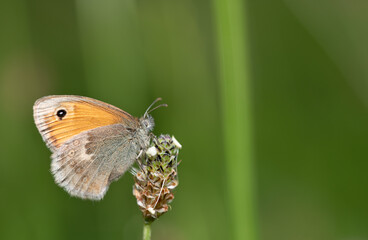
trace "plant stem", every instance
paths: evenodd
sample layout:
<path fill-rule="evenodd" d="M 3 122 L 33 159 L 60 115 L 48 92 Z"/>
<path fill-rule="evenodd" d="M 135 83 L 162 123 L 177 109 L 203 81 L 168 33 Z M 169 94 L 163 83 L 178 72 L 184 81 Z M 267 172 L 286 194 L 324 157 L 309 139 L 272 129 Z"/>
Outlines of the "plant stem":
<path fill-rule="evenodd" d="M 143 240 L 150 240 L 151 238 L 151 222 L 146 222 L 144 223 L 143 234 Z"/>
<path fill-rule="evenodd" d="M 244 0 L 214 0 L 214 8 L 217 26 L 217 42 L 219 58 L 220 80 L 220 87 L 222 98 L 222 107 L 224 138 L 225 155 L 227 171 L 228 197 L 228 202 L 233 239 L 239 240 L 242 239 L 253 240 L 257 239 L 256 228 L 254 192 L 253 147 L 252 140 L 253 136 L 252 131 L 252 120 L 249 71 L 248 52 L 248 44 L 246 36 L 247 28 Z"/>

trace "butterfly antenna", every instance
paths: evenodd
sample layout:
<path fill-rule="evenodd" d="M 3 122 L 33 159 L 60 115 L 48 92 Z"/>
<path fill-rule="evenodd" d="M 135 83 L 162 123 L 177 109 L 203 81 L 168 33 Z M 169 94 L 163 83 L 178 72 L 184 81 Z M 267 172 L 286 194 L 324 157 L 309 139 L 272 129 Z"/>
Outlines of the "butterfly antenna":
<path fill-rule="evenodd" d="M 157 102 L 163 100 L 160 98 L 156 98 L 158 99 L 155 99 L 152 103 L 147 109 L 144 115 L 144 117 L 146 117 L 148 113 L 148 112 L 153 105 Z"/>
<path fill-rule="evenodd" d="M 162 100 L 162 98 L 159 98 L 155 99 L 152 103 L 147 109 L 144 115 L 144 117 L 147 117 L 147 113 L 148 114 L 154 110 L 160 107 L 165 106 L 167 107 L 167 104 L 162 104 L 152 109 L 151 108 L 156 102 L 157 104 L 157 102 Z"/>
<path fill-rule="evenodd" d="M 157 106 L 149 111 L 148 110 L 148 114 L 160 107 L 168 107 L 168 105 L 166 104 L 161 104 Z"/>

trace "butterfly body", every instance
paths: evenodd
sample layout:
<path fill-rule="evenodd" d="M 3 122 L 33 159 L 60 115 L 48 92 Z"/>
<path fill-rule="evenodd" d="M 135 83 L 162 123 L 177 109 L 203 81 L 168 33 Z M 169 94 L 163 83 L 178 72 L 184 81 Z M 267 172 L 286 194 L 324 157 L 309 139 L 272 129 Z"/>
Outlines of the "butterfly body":
<path fill-rule="evenodd" d="M 119 178 L 128 170 L 138 157 L 139 153 L 148 148 L 150 141 L 150 133 L 154 126 L 154 120 L 150 115 L 146 114 L 140 119 L 134 117 L 124 111 L 113 106 L 90 98 L 78 96 L 64 95 L 60 96 L 48 96 L 37 100 L 34 106 L 34 117 L 36 125 L 43 139 L 52 152 L 51 172 L 54 176 L 56 183 L 62 187 L 72 195 L 80 198 L 96 200 L 102 199 L 111 183 Z"/>

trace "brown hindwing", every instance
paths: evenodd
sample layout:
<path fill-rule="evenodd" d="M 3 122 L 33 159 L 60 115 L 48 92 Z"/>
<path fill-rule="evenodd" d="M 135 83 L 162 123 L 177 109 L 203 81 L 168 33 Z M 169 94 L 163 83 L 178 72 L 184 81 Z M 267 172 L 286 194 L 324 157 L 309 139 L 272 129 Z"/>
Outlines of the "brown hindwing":
<path fill-rule="evenodd" d="M 104 196 L 111 182 L 122 176 L 130 167 L 134 162 L 140 149 L 139 144 L 132 138 L 134 133 L 128 130 L 121 124 L 112 125 L 101 127 L 84 132 L 70 139 L 61 146 L 52 156 L 51 170 L 54 176 L 56 183 L 62 187 L 73 196 L 79 197 L 84 199 L 99 200 Z"/>

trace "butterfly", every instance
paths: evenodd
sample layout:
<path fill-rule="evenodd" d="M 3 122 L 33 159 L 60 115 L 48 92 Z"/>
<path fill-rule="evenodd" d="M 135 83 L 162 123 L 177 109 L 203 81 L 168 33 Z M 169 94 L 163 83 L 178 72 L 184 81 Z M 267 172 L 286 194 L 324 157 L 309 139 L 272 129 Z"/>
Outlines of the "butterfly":
<path fill-rule="evenodd" d="M 35 103 L 33 107 L 34 120 L 37 128 L 47 146 L 52 152 L 51 171 L 57 184 L 66 190 L 70 195 L 84 199 L 99 200 L 103 198 L 111 182 L 118 180 L 133 164 L 149 146 L 151 138 L 151 132 L 154 127 L 154 119 L 149 113 L 161 106 L 168 106 L 164 104 L 151 108 L 160 98 L 156 99 L 149 107 L 141 118 L 137 118 L 114 106 L 88 97 L 68 95 L 53 95 L 40 98 Z"/>

